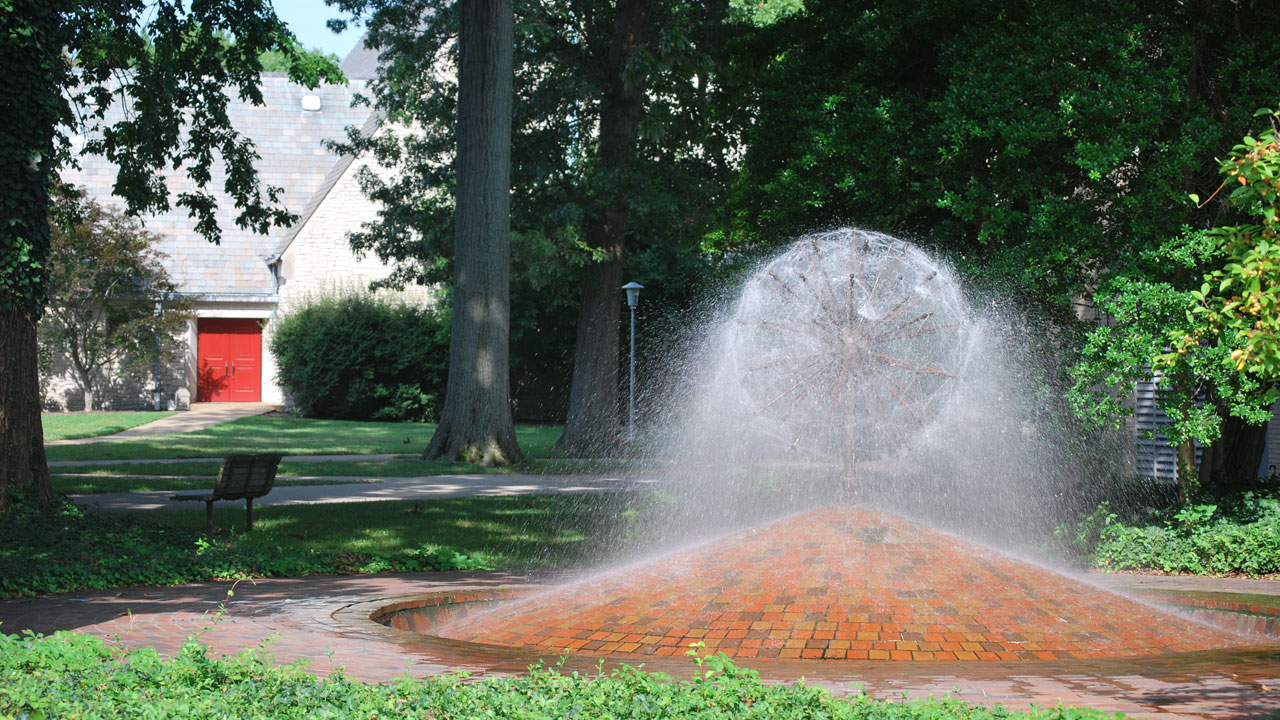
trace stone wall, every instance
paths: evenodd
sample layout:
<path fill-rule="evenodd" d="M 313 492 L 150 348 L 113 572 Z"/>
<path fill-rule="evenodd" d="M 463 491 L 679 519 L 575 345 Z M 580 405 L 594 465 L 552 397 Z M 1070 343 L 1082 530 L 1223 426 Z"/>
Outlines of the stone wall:
<path fill-rule="evenodd" d="M 95 386 L 95 402 L 97 410 L 154 410 L 153 391 L 155 380 L 152 361 L 148 360 L 145 367 L 134 369 L 114 367 L 103 373 Z M 56 357 L 49 369 L 41 374 L 42 409 L 49 412 L 85 411 L 83 392 L 75 380 L 68 359 Z M 172 339 L 177 353 L 177 359 L 161 363 L 159 379 L 166 403 L 172 399 L 177 388 L 187 386 L 191 374 L 187 367 L 191 353 L 188 333 L 182 333 Z"/>
<path fill-rule="evenodd" d="M 369 165 L 367 160 L 340 162 L 321 191 L 324 196 L 313 199 L 313 206 L 280 259 L 279 302 L 270 322 L 264 330 L 264 401 L 289 405 L 285 392 L 276 382 L 274 357 L 270 356 L 269 345 L 276 326 L 276 319 L 304 306 L 312 299 L 356 292 L 368 292 L 370 284 L 389 275 L 392 269 L 371 253 L 359 257 L 351 248 L 346 236 L 377 217 L 378 204 L 368 199 L 360 188 L 357 175 L 360 169 Z M 424 305 L 434 302 L 434 289 L 415 286 L 399 292 L 385 291 L 380 292 Z"/>

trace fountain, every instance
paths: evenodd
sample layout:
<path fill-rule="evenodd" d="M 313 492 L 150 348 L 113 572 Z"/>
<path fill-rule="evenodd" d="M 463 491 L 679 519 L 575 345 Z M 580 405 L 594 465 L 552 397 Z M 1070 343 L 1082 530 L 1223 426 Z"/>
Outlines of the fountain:
<path fill-rule="evenodd" d="M 673 412 L 685 420 L 660 456 L 676 458 L 665 486 L 686 507 L 706 508 L 690 517 L 686 543 L 655 559 L 642 560 L 534 595 L 506 600 L 437 624 L 428 633 L 470 647 L 518 649 L 532 656 L 571 653 L 622 660 L 682 654 L 692 645 L 750 662 L 790 661 L 825 665 L 878 661 L 1054 662 L 1158 656 L 1240 646 L 1241 637 L 1164 612 L 971 540 L 1028 513 L 1023 500 L 1037 491 L 1015 490 L 1017 475 L 1045 474 L 1065 452 L 1039 429 L 1044 422 L 1026 411 L 1026 374 L 1010 373 L 1013 353 L 991 319 L 973 311 L 950 266 L 908 243 L 876 233 L 845 229 L 805 238 L 761 268 L 727 306 L 700 349 L 688 405 Z"/>
<path fill-rule="evenodd" d="M 778 434 L 775 448 L 794 458 L 839 459 L 844 492 L 856 495 L 858 461 L 885 457 L 911 446 L 910 439 L 938 415 L 967 362 L 974 343 L 965 300 L 948 271 L 911 244 L 874 233 L 842 231 L 808 237 L 764 267 L 746 287 L 722 338 L 730 365 L 725 376 L 736 379 L 741 402 Z"/>

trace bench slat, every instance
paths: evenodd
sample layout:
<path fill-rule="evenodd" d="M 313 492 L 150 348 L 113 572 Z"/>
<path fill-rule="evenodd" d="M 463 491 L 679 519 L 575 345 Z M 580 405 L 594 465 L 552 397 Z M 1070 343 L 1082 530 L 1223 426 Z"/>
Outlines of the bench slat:
<path fill-rule="evenodd" d="M 246 530 L 252 529 L 252 500 L 268 494 L 273 486 L 282 454 L 233 454 L 225 458 L 212 493 L 201 495 L 172 495 L 170 500 L 197 500 L 206 502 L 206 524 L 208 534 L 213 535 L 213 503 L 219 500 L 229 500 L 244 499 L 246 503 Z"/>

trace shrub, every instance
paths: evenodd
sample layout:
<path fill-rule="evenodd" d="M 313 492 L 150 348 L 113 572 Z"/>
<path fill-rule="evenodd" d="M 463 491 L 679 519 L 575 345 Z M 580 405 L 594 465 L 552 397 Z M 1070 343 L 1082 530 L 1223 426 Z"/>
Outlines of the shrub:
<path fill-rule="evenodd" d="M 740 719 L 779 720 L 817 718 L 876 720 L 935 720 L 1058 719 L 1118 717 L 1083 708 L 1033 708 L 1025 713 L 967 703 L 956 699 L 931 699 L 906 702 L 877 701 L 860 694 L 844 700 L 804 683 L 766 685 L 755 671 L 739 668 L 723 656 L 705 660 L 688 681 L 626 667 L 593 677 L 535 666 L 524 676 L 468 681 L 462 674 L 418 680 L 403 678 L 389 685 L 364 684 L 348 679 L 339 671 L 324 679 L 308 674 L 300 663 L 279 668 L 263 648 L 217 659 L 193 639 L 174 658 L 164 658 L 150 648 L 129 649 L 112 646 L 94 636 L 60 633 L 47 637 L 0 636 L 0 717 L 190 718 L 436 718 L 507 718 L 514 720 L 577 718 L 724 720 Z"/>
<path fill-rule="evenodd" d="M 364 293 L 322 298 L 281 318 L 270 344 L 278 363 L 278 381 L 289 391 L 296 405 L 307 416 L 332 419 L 430 422 L 436 420 L 447 377 L 450 317 L 447 309 L 421 307 Z"/>
<path fill-rule="evenodd" d="M 1250 491 L 1217 498 L 1216 504 L 1193 502 L 1183 506 L 1129 513 L 1115 512 L 1106 502 L 1088 516 L 1058 528 L 1058 536 L 1063 545 L 1082 554 L 1091 566 L 1111 570 L 1151 570 L 1168 573 L 1265 575 L 1280 573 L 1280 493 Z"/>

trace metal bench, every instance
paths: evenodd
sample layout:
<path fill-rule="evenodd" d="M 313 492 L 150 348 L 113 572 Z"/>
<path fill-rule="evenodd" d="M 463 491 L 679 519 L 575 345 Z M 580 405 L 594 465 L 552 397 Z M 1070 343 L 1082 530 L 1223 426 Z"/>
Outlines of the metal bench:
<path fill-rule="evenodd" d="M 232 455 L 225 458 L 212 493 L 196 495 L 173 495 L 169 500 L 190 501 L 202 501 L 206 503 L 206 516 L 207 532 L 212 535 L 214 531 L 213 518 L 213 503 L 220 500 L 231 500 L 244 499 L 246 503 L 246 530 L 252 529 L 252 504 L 254 498 L 266 495 L 272 489 L 282 454 L 252 454 L 248 455 Z"/>

